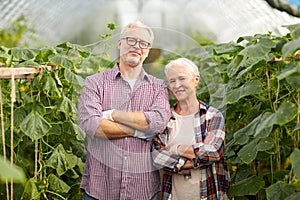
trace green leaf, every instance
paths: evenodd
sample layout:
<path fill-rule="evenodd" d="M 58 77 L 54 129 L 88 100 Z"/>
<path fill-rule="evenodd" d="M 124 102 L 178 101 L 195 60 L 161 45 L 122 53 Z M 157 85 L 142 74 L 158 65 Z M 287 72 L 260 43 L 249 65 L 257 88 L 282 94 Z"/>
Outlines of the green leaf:
<path fill-rule="evenodd" d="M 26 177 L 23 170 L 15 164 L 11 165 L 11 163 L 6 160 L 6 162 L 3 157 L 4 156 L 0 156 L 0 179 L 2 183 L 5 183 L 6 179 L 9 183 L 13 178 L 13 182 L 22 183 L 26 181 Z"/>
<path fill-rule="evenodd" d="M 73 136 L 75 133 L 77 140 L 82 141 L 85 139 L 86 135 L 86 134 L 77 124 L 71 122 L 63 124 L 68 127 L 64 127 L 67 129 L 67 132 L 72 133 Z"/>
<path fill-rule="evenodd" d="M 286 78 L 287 82 L 296 90 L 299 90 L 300 88 L 300 80 L 299 82 L 300 77 L 300 73 L 296 73 L 298 74 L 294 74 Z"/>
<path fill-rule="evenodd" d="M 53 55 L 49 56 L 49 61 L 53 64 L 55 64 L 62 67 L 69 68 L 73 68 L 73 62 L 65 56 L 64 55 L 56 54 L 57 55 Z"/>
<path fill-rule="evenodd" d="M 230 42 L 228 43 L 220 44 L 216 45 L 216 46 L 213 50 L 216 55 L 229 54 L 233 54 L 242 50 L 244 47 L 241 46 L 236 44 L 237 43 Z"/>
<path fill-rule="evenodd" d="M 26 118 L 27 114 L 26 109 L 23 107 L 19 107 L 15 109 L 14 114 L 14 123 L 16 127 L 19 127 L 23 120 Z"/>
<path fill-rule="evenodd" d="M 229 77 L 232 77 L 236 75 L 239 77 L 246 73 L 246 72 L 250 72 L 254 71 L 257 67 L 262 66 L 262 64 L 274 58 L 274 55 L 270 54 L 271 49 L 275 47 L 276 45 L 277 44 L 270 39 L 268 38 L 259 38 L 257 42 L 246 47 L 246 48 L 239 52 L 239 54 L 228 66 L 228 73 Z"/>
<path fill-rule="evenodd" d="M 265 67 L 267 63 L 267 61 L 272 59 L 274 57 L 268 57 L 268 58 L 260 60 L 259 59 L 256 63 L 252 63 L 254 64 L 242 70 L 238 73 L 237 78 L 241 78 L 244 74 L 254 72 L 256 69 Z"/>
<path fill-rule="evenodd" d="M 228 92 L 226 96 L 227 104 L 232 104 L 236 102 L 240 99 L 246 96 L 257 94 L 261 92 L 262 88 L 260 81 L 256 80 L 250 80 L 250 81 L 245 83 L 245 84 L 238 88 L 230 91 L 231 92 Z"/>
<path fill-rule="evenodd" d="M 38 112 L 34 111 L 32 111 L 22 122 L 20 126 L 21 129 L 29 138 L 30 136 L 31 140 L 37 140 L 46 135 L 51 127 L 51 126 Z"/>
<path fill-rule="evenodd" d="M 88 48 L 77 44 L 73 44 L 69 42 L 65 42 L 56 46 L 59 47 L 63 48 L 68 51 L 70 49 L 77 50 L 81 56 L 85 58 L 89 56 L 91 52 L 89 48 L 88 50 Z"/>
<path fill-rule="evenodd" d="M 297 24 L 287 25 L 283 25 L 283 27 L 285 27 L 289 30 L 291 34 L 294 39 L 299 38 L 300 38 L 300 25 L 299 23 Z"/>
<path fill-rule="evenodd" d="M 275 113 L 271 114 L 269 113 L 265 113 L 262 118 L 261 121 L 257 127 L 256 131 L 254 135 L 256 137 L 258 137 L 260 134 L 260 137 L 262 137 L 266 136 L 266 131 L 270 131 L 269 128 L 270 128 L 275 124 L 282 126 L 289 122 L 296 117 L 297 113 L 297 108 L 295 105 L 295 104 L 288 102 L 284 102 Z"/>
<path fill-rule="evenodd" d="M 249 136 L 253 135 L 257 126 L 259 123 L 261 119 L 262 115 L 260 115 L 257 117 L 246 126 L 240 129 L 234 133 L 234 138 L 235 142 L 241 145 L 247 144 L 249 140 Z"/>
<path fill-rule="evenodd" d="M 300 75 L 300 62 L 293 62 L 288 64 L 287 64 L 285 68 L 283 70 L 276 74 L 276 76 L 278 79 L 279 80 L 286 79 L 286 80 L 293 88 L 297 90 L 300 89 L 300 81 L 299 83 Z"/>
<path fill-rule="evenodd" d="M 48 57 L 51 55 L 53 55 L 57 53 L 55 49 L 52 47 L 44 47 L 46 48 L 41 48 L 37 56 L 36 55 L 36 60 L 40 61 L 40 60 L 44 62 L 48 62 Z"/>
<path fill-rule="evenodd" d="M 239 158 L 245 163 L 248 164 L 255 159 L 256 156 L 258 151 L 257 149 L 257 145 L 259 141 L 259 139 L 257 138 L 253 140 L 249 142 L 249 143 L 242 147 L 242 148 L 238 153 Z"/>
<path fill-rule="evenodd" d="M 49 92 L 50 93 L 56 93 L 60 98 L 61 94 L 61 93 L 57 86 L 55 79 L 50 76 L 50 74 L 46 74 L 46 75 L 44 74 L 41 80 L 42 88 Z"/>
<path fill-rule="evenodd" d="M 296 105 L 290 102 L 285 102 L 283 103 L 282 103 L 277 111 L 273 114 L 271 123 L 280 125 L 281 126 L 289 122 L 294 119 L 297 115 L 298 110 Z"/>
<path fill-rule="evenodd" d="M 25 185 L 24 191 L 21 197 L 21 200 L 39 200 L 40 198 L 40 194 L 36 186 L 34 178 L 32 178 L 28 180 Z"/>
<path fill-rule="evenodd" d="M 91 50 L 87 48 L 80 45 L 76 45 L 76 49 L 83 58 L 87 58 L 91 53 Z"/>
<path fill-rule="evenodd" d="M 69 42 L 64 42 L 56 46 L 62 48 L 68 51 L 70 49 L 76 49 L 76 45 Z"/>
<path fill-rule="evenodd" d="M 64 74 L 65 78 L 67 81 L 76 85 L 78 85 L 82 87 L 84 84 L 84 79 L 80 76 L 74 73 L 70 70 L 69 69 L 65 69 Z"/>
<path fill-rule="evenodd" d="M 276 78 L 279 80 L 285 79 L 286 78 L 296 73 L 296 74 L 300 73 L 300 64 L 298 63 L 291 63 L 287 65 L 286 66 L 282 71 L 281 71 L 276 74 Z"/>
<path fill-rule="evenodd" d="M 294 175 L 296 176 L 299 181 L 300 179 L 300 150 L 296 148 L 295 148 L 291 155 L 291 162 L 293 170 Z"/>
<path fill-rule="evenodd" d="M 268 138 L 264 138 L 260 139 L 258 143 L 257 144 L 257 151 L 266 151 L 272 148 L 273 146 L 273 138 L 267 137 Z"/>
<path fill-rule="evenodd" d="M 67 153 L 62 145 L 63 144 L 59 144 L 53 152 L 50 157 L 46 162 L 46 165 L 56 170 L 59 176 L 63 175 L 67 171 L 75 167 L 77 163 L 77 157 L 71 153 Z"/>
<path fill-rule="evenodd" d="M 11 51 L 11 53 L 14 57 L 15 58 L 19 60 L 30 60 L 34 58 L 37 54 L 37 50 L 30 49 L 26 48 L 12 48 Z"/>
<path fill-rule="evenodd" d="M 263 188 L 264 184 L 264 180 L 261 177 L 253 176 L 246 179 L 244 179 L 241 181 L 231 185 L 229 189 L 229 196 L 240 196 L 253 195 L 257 194 L 258 191 Z"/>
<path fill-rule="evenodd" d="M 300 198 L 300 192 L 295 192 L 297 193 L 294 193 L 283 200 L 299 200 Z"/>
<path fill-rule="evenodd" d="M 300 130 L 300 123 L 297 123 L 293 130 L 294 131 Z"/>
<path fill-rule="evenodd" d="M 61 193 L 68 193 L 71 188 L 69 185 L 68 185 L 63 181 L 59 178 L 52 174 L 50 174 L 48 178 L 49 186 L 50 189 L 56 192 Z"/>
<path fill-rule="evenodd" d="M 295 187 L 291 186 L 292 185 L 288 185 L 285 183 L 280 181 L 268 187 L 266 190 L 267 199 L 270 200 L 283 200 L 287 197 L 294 193 L 295 193 Z"/>
<path fill-rule="evenodd" d="M 300 49 L 300 38 L 299 38 L 297 39 L 296 39 L 286 43 L 283 47 L 282 50 L 283 57 L 287 57 L 289 54 L 293 54 L 297 51 L 296 50 Z"/>
<path fill-rule="evenodd" d="M 65 174 L 65 176 L 66 176 L 70 178 L 75 179 L 80 178 L 80 177 L 77 172 L 73 169 L 68 170 Z"/>
<path fill-rule="evenodd" d="M 110 30 L 115 30 L 115 24 L 113 23 L 108 23 L 107 26 Z"/>
<path fill-rule="evenodd" d="M 238 153 L 239 158 L 245 163 L 248 164 L 254 160 L 256 158 L 258 151 L 265 151 L 271 149 L 273 145 L 273 139 L 269 137 L 265 138 L 256 138 L 252 140 L 247 144 L 241 148 L 241 149 Z"/>
<path fill-rule="evenodd" d="M 40 66 L 39 64 L 33 61 L 29 60 L 27 61 L 26 61 L 16 65 L 16 67 L 21 67 L 19 68 L 23 67 L 27 67 Z"/>
<path fill-rule="evenodd" d="M 73 103 L 70 99 L 65 96 L 63 96 L 61 101 L 58 106 L 58 110 L 70 116 L 71 116 L 77 113 L 77 108 L 74 102 Z"/>

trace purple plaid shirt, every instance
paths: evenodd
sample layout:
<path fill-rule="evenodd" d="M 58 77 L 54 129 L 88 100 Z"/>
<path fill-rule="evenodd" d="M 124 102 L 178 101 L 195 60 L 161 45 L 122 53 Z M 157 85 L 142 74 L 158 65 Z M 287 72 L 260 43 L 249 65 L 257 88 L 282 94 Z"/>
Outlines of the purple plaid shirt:
<path fill-rule="evenodd" d="M 200 101 L 200 110 L 194 115 L 194 129 L 196 142 L 193 146 L 195 154 L 198 157 L 196 162 L 199 166 L 198 170 L 201 170 L 201 177 L 199 177 L 199 183 L 200 191 L 199 198 L 210 200 L 221 200 L 225 199 L 224 195 L 228 190 L 230 179 L 228 168 L 223 156 L 225 149 L 225 126 L 224 119 L 221 112 L 214 108 L 206 105 Z M 171 200 L 172 198 L 171 191 L 172 193 L 172 174 L 176 173 L 191 176 L 190 170 L 180 170 L 179 160 L 183 158 L 184 162 L 186 159 L 169 153 L 166 149 L 170 134 L 176 122 L 175 118 L 171 117 L 166 129 L 154 138 L 153 149 L 152 155 L 154 160 L 154 165 L 159 168 L 163 168 L 163 200 Z"/>
<path fill-rule="evenodd" d="M 170 116 L 170 111 L 169 98 L 167 86 L 164 81 L 147 74 L 143 69 L 132 90 L 130 86 L 121 76 L 117 63 L 112 69 L 87 77 L 85 81 L 85 86 L 82 92 L 78 109 L 78 115 L 80 123 L 80 127 L 90 136 L 88 142 L 86 162 L 81 183 L 81 188 L 92 197 L 103 200 L 127 200 L 132 199 L 147 200 L 160 190 L 159 172 L 153 166 L 150 152 L 152 141 L 131 137 L 110 140 L 93 137 L 96 130 L 102 119 L 101 112 L 106 110 L 115 109 L 126 111 L 143 111 L 149 124 L 147 132 L 158 133 L 164 129 Z"/>

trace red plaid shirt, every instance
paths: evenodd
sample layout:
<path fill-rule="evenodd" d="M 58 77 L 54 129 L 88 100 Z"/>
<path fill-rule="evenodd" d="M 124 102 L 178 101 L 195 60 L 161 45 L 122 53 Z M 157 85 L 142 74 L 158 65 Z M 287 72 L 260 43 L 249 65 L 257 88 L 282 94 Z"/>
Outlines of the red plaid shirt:
<path fill-rule="evenodd" d="M 194 129 L 196 142 L 193 146 L 195 154 L 197 158 L 198 169 L 201 170 L 201 176 L 199 179 L 199 183 L 200 191 L 199 198 L 211 200 L 220 200 L 225 198 L 224 196 L 228 190 L 230 182 L 230 178 L 227 165 L 222 155 L 225 150 L 225 126 L 224 119 L 220 111 L 210 106 L 206 105 L 200 101 L 200 110 L 194 115 Z M 152 154 L 155 166 L 159 168 L 163 168 L 163 200 L 172 200 L 172 174 L 177 173 L 179 174 L 190 175 L 190 170 L 182 170 L 178 167 L 179 159 L 187 160 L 185 159 L 173 154 L 166 150 L 166 146 L 169 140 L 169 136 L 172 132 L 172 128 L 176 122 L 175 118 L 171 117 L 166 129 L 155 138 L 152 149 Z M 204 139 L 209 137 L 209 141 Z"/>

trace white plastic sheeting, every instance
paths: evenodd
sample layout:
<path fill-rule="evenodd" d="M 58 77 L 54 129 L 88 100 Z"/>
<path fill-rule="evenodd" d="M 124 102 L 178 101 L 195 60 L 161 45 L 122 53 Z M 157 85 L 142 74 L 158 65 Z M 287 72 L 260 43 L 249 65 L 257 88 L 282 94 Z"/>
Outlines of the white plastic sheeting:
<path fill-rule="evenodd" d="M 281 26 L 286 25 L 300 23 L 300 18 L 290 15 L 286 12 L 273 8 L 264 0 L 253 0 L 249 1 L 241 0 L 84 0 L 0 0 L 0 29 L 8 27 L 14 20 L 23 14 L 28 20 L 28 25 L 37 31 L 33 34 L 38 38 L 39 42 L 52 45 L 66 41 L 89 43 L 98 40 L 98 35 L 103 33 L 107 30 L 106 25 L 112 22 L 121 27 L 127 23 L 138 19 L 153 27 L 159 31 L 158 44 L 186 43 L 193 34 L 201 34 L 218 43 L 225 42 L 234 41 L 240 36 L 271 32 L 277 35 L 282 35 L 289 31 Z M 172 37 L 172 35 L 180 35 L 179 40 L 178 37 Z"/>
<path fill-rule="evenodd" d="M 0 0 L 0 29 L 7 28 L 17 19 L 23 15 L 28 22 L 28 26 L 35 31 L 31 36 L 34 36 L 38 41 L 38 43 L 47 44 L 53 44 L 65 41 L 71 40 L 78 34 L 81 32 L 87 22 L 87 19 L 91 13 L 97 12 L 97 8 L 101 6 L 104 0 L 30 0 Z M 25 39 L 30 40 L 30 37 Z M 34 39 L 32 42 L 36 42 Z"/>

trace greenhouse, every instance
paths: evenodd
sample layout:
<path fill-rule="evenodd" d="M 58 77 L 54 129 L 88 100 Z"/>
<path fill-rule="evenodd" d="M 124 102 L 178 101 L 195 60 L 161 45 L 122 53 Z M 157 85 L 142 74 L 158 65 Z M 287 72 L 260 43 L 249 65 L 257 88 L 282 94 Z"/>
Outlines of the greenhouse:
<path fill-rule="evenodd" d="M 30 200 L 80 200 L 86 193 L 99 199 L 88 186 L 89 192 L 83 190 L 84 178 L 92 150 L 89 145 L 98 135 L 88 132 L 93 125 L 83 126 L 81 114 L 93 111 L 87 109 L 82 111 L 83 98 L 92 75 L 112 71 L 121 61 L 121 41 L 133 48 L 148 52 L 142 67 L 146 74 L 163 80 L 167 86 L 166 90 L 170 92 L 168 103 L 173 106 L 177 105 L 178 98 L 173 92 L 164 68 L 170 61 L 180 57 L 187 58 L 197 65 L 200 76 L 195 90 L 197 99 L 220 111 L 225 120 L 224 138 L 221 156 L 226 162 L 231 181 L 225 196 L 233 200 L 274 200 L 296 200 L 300 198 L 300 0 L 294 0 L 136 0 L 50 0 L 0 0 L 0 117 L 1 121 L 0 172 L 0 199 L 11 200 L 17 199 Z M 128 108 L 123 108 L 122 102 L 128 98 L 124 88 L 117 92 L 114 82 L 105 81 L 103 88 L 103 100 L 110 98 L 117 107 L 112 106 L 110 116 L 103 107 L 99 119 L 118 124 L 134 131 L 130 137 L 114 138 L 106 137 L 97 139 L 122 145 L 116 141 L 139 141 L 132 144 L 147 144 L 153 153 L 156 139 L 140 138 L 136 134 L 137 126 L 113 120 L 113 113 L 121 112 L 136 113 L 151 112 L 135 110 L 134 104 L 144 104 L 146 100 L 138 99 L 134 101 L 134 94 L 130 98 Z M 95 183 L 105 182 L 107 188 L 120 184 L 120 190 L 108 199 L 150 199 L 137 189 L 129 198 L 128 193 L 130 187 L 140 187 L 134 180 L 116 183 L 107 170 L 106 175 L 111 182 L 99 176 Z M 140 21 L 150 27 L 154 34 L 153 43 L 140 38 L 122 37 L 122 28 L 128 24 L 136 21 Z M 193 162 L 193 171 L 211 165 L 204 162 L 207 157 L 200 158 L 195 149 L 197 143 L 192 145 L 196 158 L 190 160 L 178 153 L 174 156 L 175 170 L 186 165 L 189 161 Z M 122 165 L 131 157 L 142 160 L 141 156 L 128 146 L 119 154 Z M 100 152 L 100 148 L 94 151 L 101 156 L 113 157 L 118 150 Z M 168 166 L 153 170 L 161 173 L 160 182 L 156 185 L 163 186 L 162 174 Z M 148 158 L 151 165 L 151 170 L 138 169 L 140 174 L 152 171 L 154 157 Z M 159 94 L 156 89 L 150 92 L 146 99 L 158 94 L 153 100 L 159 100 Z M 162 196 L 165 190 L 160 187 L 156 200 L 168 199 Z M 148 134 L 150 113 L 141 115 L 147 118 L 148 128 L 142 131 Z M 177 175 L 182 175 L 191 168 L 171 172 Z M 138 82 L 133 82 L 130 91 L 134 92 Z M 157 113 L 162 104 L 151 107 Z M 119 169 L 121 175 L 134 172 Z M 118 168 L 112 163 L 106 164 L 114 170 Z M 205 155 L 210 153 L 215 146 L 207 149 Z M 136 160 L 134 166 L 143 166 Z M 160 133 L 153 131 L 157 139 Z M 227 199 L 219 196 L 211 199 Z M 188 182 L 184 174 L 184 184 Z M 169 153 L 169 147 L 163 147 Z M 158 120 L 155 125 L 163 123 Z M 181 157 L 185 158 L 183 166 Z"/>

